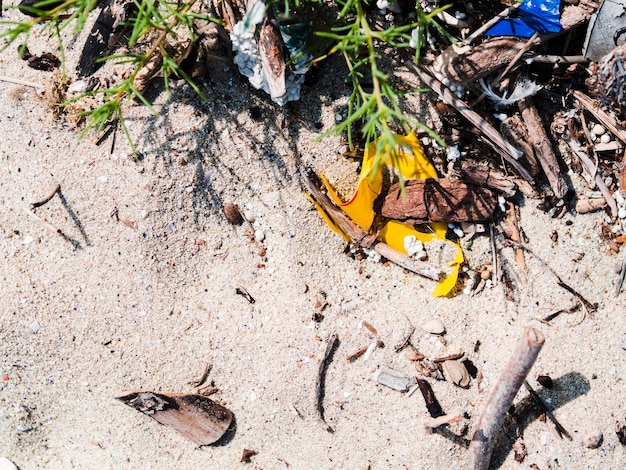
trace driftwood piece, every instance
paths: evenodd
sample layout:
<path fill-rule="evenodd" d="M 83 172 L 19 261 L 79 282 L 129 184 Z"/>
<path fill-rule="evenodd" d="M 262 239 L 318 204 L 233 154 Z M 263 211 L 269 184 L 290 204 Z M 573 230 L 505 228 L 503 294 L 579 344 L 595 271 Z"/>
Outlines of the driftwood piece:
<path fill-rule="evenodd" d="M 568 191 L 567 183 L 562 172 L 560 171 L 559 164 L 537 110 L 533 104 L 533 100 L 529 97 L 525 97 L 518 102 L 522 117 L 528 129 L 529 134 L 532 140 L 536 155 L 543 170 L 547 177 L 551 187 L 556 197 L 562 199 Z"/>
<path fill-rule="evenodd" d="M 469 458 L 466 468 L 470 470 L 484 470 L 488 469 L 496 436 L 515 396 L 526 378 L 545 342 L 545 337 L 541 331 L 531 327 L 526 327 L 523 336 L 518 343 L 505 369 L 496 385 L 480 418 L 469 448 Z"/>
<path fill-rule="evenodd" d="M 507 197 L 513 197 L 517 191 L 517 185 L 511 179 L 499 172 L 485 165 L 480 165 L 472 161 L 461 159 L 460 169 L 461 179 L 476 186 L 486 187 L 501 193 Z"/>
<path fill-rule="evenodd" d="M 509 142 L 492 126 L 477 113 L 471 109 L 469 105 L 457 97 L 452 91 L 423 68 L 417 65 L 412 60 L 407 59 L 404 64 L 419 77 L 419 79 L 440 96 L 443 100 L 451 105 L 466 119 L 471 123 L 484 135 L 488 142 L 524 179 L 530 183 L 534 183 L 533 177 L 523 166 L 518 160 L 523 154 Z"/>
<path fill-rule="evenodd" d="M 375 235 L 371 235 L 366 232 L 350 219 L 347 214 L 334 204 L 328 196 L 321 190 L 317 176 L 312 171 L 302 170 L 302 177 L 305 187 L 311 196 L 330 217 L 333 220 L 338 224 L 354 243 L 367 248 L 372 248 L 382 256 L 405 269 L 427 278 L 434 280 L 439 280 L 442 274 L 441 270 L 425 262 L 409 257 L 405 254 L 392 248 L 384 243 L 377 241 Z"/>
<path fill-rule="evenodd" d="M 166 394 L 148 391 L 120 392 L 115 398 L 127 405 L 149 416 L 158 422 L 174 429 L 190 440 L 199 445 L 209 445 L 219 440 L 229 428 L 233 418 L 232 412 L 226 408 L 203 396 L 194 394 Z"/>
<path fill-rule="evenodd" d="M 524 155 L 528 164 L 531 174 L 535 177 L 540 171 L 540 166 L 535 156 L 534 150 L 527 129 L 523 122 L 517 114 L 514 114 L 506 119 L 501 123 L 500 130 L 504 136 L 517 145 Z"/>
<path fill-rule="evenodd" d="M 410 224 L 415 224 L 431 222 L 481 222 L 491 218 L 497 206 L 497 197 L 490 189 L 467 183 L 455 178 L 442 178 L 440 179 L 414 180 L 407 180 L 404 185 L 404 194 L 398 182 L 392 185 L 388 192 L 379 196 L 374 205 L 374 209 L 384 217 Z"/>

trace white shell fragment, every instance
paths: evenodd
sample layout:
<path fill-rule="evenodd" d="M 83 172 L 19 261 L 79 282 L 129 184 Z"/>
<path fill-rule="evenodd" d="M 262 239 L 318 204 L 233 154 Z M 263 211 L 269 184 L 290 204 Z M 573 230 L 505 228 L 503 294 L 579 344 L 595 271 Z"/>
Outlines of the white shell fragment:
<path fill-rule="evenodd" d="M 363 356 L 363 360 L 366 361 L 368 361 L 371 357 L 373 353 L 377 346 L 376 342 L 374 342 L 370 344 L 367 349 Z"/>
<path fill-rule="evenodd" d="M 400 392 L 406 392 L 410 387 L 416 383 L 415 378 L 405 376 L 404 374 L 385 365 L 381 365 L 375 375 L 375 380 L 379 383 Z"/>
<path fill-rule="evenodd" d="M 446 332 L 445 327 L 442 322 L 438 319 L 432 319 L 423 324 L 422 328 L 427 332 L 436 335 L 442 335 Z"/>

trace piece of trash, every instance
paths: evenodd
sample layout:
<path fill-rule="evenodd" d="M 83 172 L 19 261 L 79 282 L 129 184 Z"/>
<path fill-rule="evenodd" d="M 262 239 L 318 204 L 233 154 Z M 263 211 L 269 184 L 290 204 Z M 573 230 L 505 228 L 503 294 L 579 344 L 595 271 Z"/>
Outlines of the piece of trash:
<path fill-rule="evenodd" d="M 503 36 L 530 37 L 537 33 L 545 34 L 559 32 L 562 28 L 560 21 L 560 0 L 526 0 L 521 5 L 518 10 L 520 18 L 506 18 L 501 20 L 486 32 L 484 36 Z"/>
<path fill-rule="evenodd" d="M 378 139 L 368 145 L 365 151 L 357 189 L 355 193 L 347 202 L 343 202 L 327 180 L 322 175 L 322 179 L 330 197 L 352 220 L 364 230 L 369 231 L 375 219 L 374 203 L 383 190 L 383 170 L 377 167 L 380 156 L 376 153 Z M 450 263 L 452 269 L 435 288 L 432 296 L 439 297 L 448 295 L 456 285 L 459 267 L 465 261 L 459 245 L 446 239 L 446 235 L 448 228 L 446 223 L 431 223 L 429 233 L 421 232 L 396 220 L 389 220 L 378 233 L 377 239 L 394 249 L 406 254 L 404 241 L 407 236 L 414 236 L 418 240 L 425 244 L 438 240 L 442 240 L 452 244 L 456 249 L 456 255 Z M 438 177 L 435 168 L 425 155 L 422 146 L 414 133 L 407 136 L 395 135 L 395 140 L 399 142 L 397 149 L 383 149 L 391 157 L 387 159 L 387 165 L 396 168 L 405 180 L 424 180 Z M 318 206 L 320 212 L 330 227 L 345 238 L 350 239 L 329 216 Z"/>
<path fill-rule="evenodd" d="M 234 416 L 231 411 L 206 397 L 194 394 L 165 394 L 148 391 L 131 391 L 129 392 L 120 392 L 115 398 L 127 405 L 149 416 L 158 422 L 174 429 L 190 440 L 199 445 L 209 445 L 219 440 L 229 428 Z"/>
<path fill-rule="evenodd" d="M 626 44 L 626 16 L 624 12 L 626 8 L 626 0 L 613 0 L 609 1 L 603 1 L 599 9 L 591 16 L 588 27 L 584 45 L 583 46 L 583 55 L 588 59 L 597 62 L 604 56 L 610 53 L 618 46 Z"/>
<path fill-rule="evenodd" d="M 381 365 L 373 378 L 379 383 L 400 392 L 407 392 L 411 386 L 417 383 L 415 378 L 406 376 L 402 373 L 391 368 L 385 365 Z"/>

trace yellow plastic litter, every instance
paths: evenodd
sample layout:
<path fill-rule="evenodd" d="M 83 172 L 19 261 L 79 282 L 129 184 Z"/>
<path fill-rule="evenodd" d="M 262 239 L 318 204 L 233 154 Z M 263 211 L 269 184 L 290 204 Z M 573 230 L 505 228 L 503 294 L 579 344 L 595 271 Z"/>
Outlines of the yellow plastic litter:
<path fill-rule="evenodd" d="M 346 213 L 352 220 L 365 230 L 369 232 L 375 217 L 373 206 L 382 189 L 383 176 L 381 171 L 374 171 L 377 141 L 369 144 L 366 148 L 357 189 L 352 198 L 347 202 L 343 202 L 326 179 L 322 176 L 323 181 L 331 197 Z M 412 235 L 425 244 L 435 239 L 443 240 L 454 245 L 457 250 L 457 254 L 451 264 L 453 271 L 436 286 L 432 296 L 439 297 L 448 295 L 456 284 L 460 265 L 464 260 L 463 254 L 459 245 L 446 239 L 447 223 L 430 223 L 433 233 L 425 233 L 418 231 L 414 228 L 396 221 L 389 221 L 379 233 L 378 239 L 396 250 L 406 253 L 404 246 L 404 237 Z M 438 178 L 436 170 L 426 157 L 422 147 L 414 133 L 407 136 L 394 136 L 405 145 L 392 151 L 392 158 L 388 158 L 388 165 L 396 167 L 405 179 L 417 179 Z M 346 239 L 350 239 L 328 216 L 318 205 L 318 209 L 331 228 L 339 233 Z M 411 149 L 413 153 L 406 151 L 407 147 Z"/>

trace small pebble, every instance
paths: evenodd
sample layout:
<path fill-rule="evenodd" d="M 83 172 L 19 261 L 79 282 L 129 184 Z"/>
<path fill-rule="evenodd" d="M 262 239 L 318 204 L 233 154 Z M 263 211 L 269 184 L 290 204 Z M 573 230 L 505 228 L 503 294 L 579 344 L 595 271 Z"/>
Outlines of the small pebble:
<path fill-rule="evenodd" d="M 0 470 L 18 470 L 18 468 L 13 462 L 8 459 L 4 457 L 0 457 Z"/>
<path fill-rule="evenodd" d="M 262 242 L 265 238 L 265 233 L 261 230 L 256 230 L 254 236 L 255 234 L 255 238 L 258 242 Z"/>
<path fill-rule="evenodd" d="M 603 433 L 599 430 L 593 430 L 586 433 L 583 439 L 583 445 L 590 449 L 595 449 L 599 447 L 602 443 L 603 439 Z"/>
<path fill-rule="evenodd" d="M 247 221 L 252 224 L 253 223 L 256 221 L 256 218 L 254 214 L 250 209 L 244 211 L 244 216 Z"/>
<path fill-rule="evenodd" d="M 20 425 L 16 426 L 16 430 L 21 433 L 25 433 L 30 431 L 34 428 L 31 426 L 26 424 L 24 425 Z"/>
<path fill-rule="evenodd" d="M 244 222 L 239 208 L 236 204 L 230 203 L 224 204 L 224 214 L 229 223 L 236 225 L 240 225 Z"/>
<path fill-rule="evenodd" d="M 109 179 L 105 176 L 100 176 L 97 178 L 100 183 L 106 183 L 108 180 Z"/>
<path fill-rule="evenodd" d="M 600 136 L 600 142 L 603 143 L 609 143 L 611 140 L 611 136 L 608 134 L 604 134 Z"/>
<path fill-rule="evenodd" d="M 601 136 L 605 134 L 606 132 L 605 128 L 601 125 L 600 124 L 596 124 L 592 127 L 591 132 L 593 133 L 597 136 Z"/>
<path fill-rule="evenodd" d="M 22 243 L 25 245 L 32 243 L 34 240 L 35 239 L 31 236 L 25 236 Z"/>
<path fill-rule="evenodd" d="M 445 327 L 441 321 L 437 319 L 433 319 L 427 322 L 421 327 L 427 332 L 436 335 L 442 335 L 446 332 Z"/>
<path fill-rule="evenodd" d="M 29 329 L 34 333 L 37 333 L 38 329 L 39 331 L 40 326 L 39 322 L 36 320 L 29 325 Z"/>
<path fill-rule="evenodd" d="M 626 217 L 626 209 L 625 207 L 621 207 L 618 211 L 618 217 L 621 219 L 625 219 Z"/>

